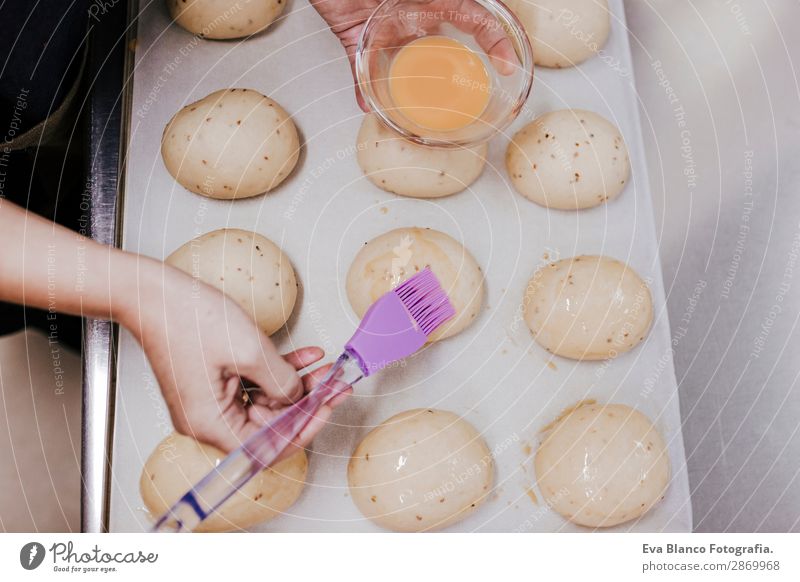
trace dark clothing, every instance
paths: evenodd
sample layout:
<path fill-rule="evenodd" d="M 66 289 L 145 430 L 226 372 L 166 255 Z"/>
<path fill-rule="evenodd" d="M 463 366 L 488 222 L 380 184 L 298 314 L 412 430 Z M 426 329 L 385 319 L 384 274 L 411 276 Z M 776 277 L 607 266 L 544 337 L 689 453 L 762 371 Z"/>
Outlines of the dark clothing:
<path fill-rule="evenodd" d="M 83 174 L 83 130 L 80 120 L 80 107 L 84 92 L 79 90 L 74 100 L 78 105 L 61 119 L 58 127 L 53 127 L 30 143 L 20 137 L 59 110 L 71 89 L 81 82 L 79 76 L 87 43 L 88 0 L 5 0 L 0 2 L 0 196 L 76 231 L 80 213 L 81 195 L 85 182 Z M 73 347 L 80 347 L 81 319 L 60 314 L 56 317 L 44 311 L 0 302 L 0 336 L 28 327 L 35 327 Z"/>
<path fill-rule="evenodd" d="M 0 5 L 0 129 L 4 132 L 11 126 L 14 110 L 21 92 L 28 91 L 25 101 L 27 105 L 22 115 L 23 121 L 20 133 L 40 122 L 59 106 L 72 85 L 81 63 L 87 33 L 88 5 L 87 0 L 4 0 Z"/>

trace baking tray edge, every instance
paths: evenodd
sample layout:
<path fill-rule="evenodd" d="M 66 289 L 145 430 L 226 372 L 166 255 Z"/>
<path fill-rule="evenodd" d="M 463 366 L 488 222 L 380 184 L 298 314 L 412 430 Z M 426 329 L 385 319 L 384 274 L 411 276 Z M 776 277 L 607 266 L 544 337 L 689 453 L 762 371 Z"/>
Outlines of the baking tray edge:
<path fill-rule="evenodd" d="M 123 198 L 124 172 L 132 83 L 133 51 L 127 49 L 136 38 L 135 2 L 120 2 L 110 5 L 90 26 L 90 43 L 87 76 L 89 90 L 87 131 L 88 142 L 86 167 L 91 210 L 87 235 L 99 243 L 119 247 L 121 242 L 121 210 Z M 87 318 L 83 332 L 82 385 L 81 498 L 81 532 L 108 532 L 111 467 L 114 415 L 117 326 L 109 320 Z"/>

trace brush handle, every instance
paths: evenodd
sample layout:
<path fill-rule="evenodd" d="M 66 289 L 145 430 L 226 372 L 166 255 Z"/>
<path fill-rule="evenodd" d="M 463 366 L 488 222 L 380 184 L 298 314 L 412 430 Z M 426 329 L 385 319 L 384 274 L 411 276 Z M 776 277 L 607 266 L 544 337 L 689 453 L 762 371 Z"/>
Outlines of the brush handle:
<path fill-rule="evenodd" d="M 324 378 L 308 394 L 266 425 L 244 443 L 241 447 L 230 454 L 169 509 L 156 523 L 152 532 L 184 532 L 191 531 L 259 472 L 272 465 L 280 455 L 305 428 L 320 408 L 364 376 L 363 372 L 356 359 L 345 352 L 340 356 Z"/>

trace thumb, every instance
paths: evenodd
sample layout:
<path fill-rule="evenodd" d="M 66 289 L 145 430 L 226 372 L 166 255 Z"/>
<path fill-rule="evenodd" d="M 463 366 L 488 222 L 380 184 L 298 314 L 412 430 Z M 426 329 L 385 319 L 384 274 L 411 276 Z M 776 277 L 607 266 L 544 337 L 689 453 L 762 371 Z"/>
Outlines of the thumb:
<path fill-rule="evenodd" d="M 501 23 L 490 12 L 473 0 L 442 0 L 442 5 L 452 13 L 461 13 L 463 17 L 452 20 L 449 22 L 464 32 L 473 36 L 478 44 L 486 53 L 495 69 L 503 76 L 511 75 L 520 64 L 513 45 Z"/>
<path fill-rule="evenodd" d="M 261 353 L 250 361 L 240 362 L 237 367 L 239 374 L 254 383 L 277 405 L 286 405 L 295 401 L 304 393 L 301 379 L 294 367 L 279 354 L 271 340 L 262 333 L 261 338 Z"/>

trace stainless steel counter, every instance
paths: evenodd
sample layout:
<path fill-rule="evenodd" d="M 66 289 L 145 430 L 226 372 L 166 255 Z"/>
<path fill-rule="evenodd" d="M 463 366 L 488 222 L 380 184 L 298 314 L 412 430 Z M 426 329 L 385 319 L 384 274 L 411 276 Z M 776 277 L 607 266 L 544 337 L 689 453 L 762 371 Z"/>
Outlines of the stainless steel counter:
<path fill-rule="evenodd" d="M 800 63 L 800 38 L 793 26 L 800 21 L 800 3 L 785 1 L 706 0 L 701 2 L 629 0 L 626 4 L 658 228 L 671 323 L 696 531 L 800 531 L 800 334 L 797 327 L 800 314 L 800 100 L 797 74 Z"/>

